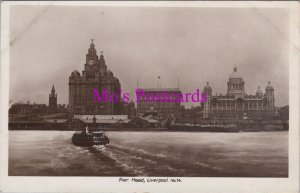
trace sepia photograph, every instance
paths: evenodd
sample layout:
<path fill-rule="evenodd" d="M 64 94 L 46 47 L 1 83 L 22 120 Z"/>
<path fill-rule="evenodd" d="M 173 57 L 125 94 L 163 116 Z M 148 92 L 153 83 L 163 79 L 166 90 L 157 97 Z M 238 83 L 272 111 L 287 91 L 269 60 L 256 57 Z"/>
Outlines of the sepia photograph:
<path fill-rule="evenodd" d="M 61 4 L 52 2 L 39 4 L 21 3 L 6 5 L 8 48 L 1 47 L 1 53 L 5 52 L 7 59 L 7 75 L 8 107 L 5 111 L 7 148 L 7 177 L 71 177 L 102 177 L 116 177 L 115 183 L 182 183 L 186 177 L 213 179 L 217 178 L 268 179 L 289 180 L 291 176 L 291 140 L 299 145 L 299 136 L 291 137 L 291 130 L 299 131 L 298 108 L 291 115 L 291 108 L 297 108 L 294 96 L 299 96 L 298 83 L 291 87 L 291 80 L 299 80 L 298 65 L 291 65 L 291 10 L 289 6 L 223 6 L 185 6 L 179 3 L 161 6 L 152 2 L 144 4 L 107 3 L 93 4 Z"/>

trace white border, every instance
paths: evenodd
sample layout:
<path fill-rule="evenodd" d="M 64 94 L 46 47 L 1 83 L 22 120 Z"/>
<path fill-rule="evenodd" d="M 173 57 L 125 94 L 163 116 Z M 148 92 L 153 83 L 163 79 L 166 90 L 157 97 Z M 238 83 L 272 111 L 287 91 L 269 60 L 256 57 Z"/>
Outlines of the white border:
<path fill-rule="evenodd" d="M 1 66 L 0 119 L 1 128 L 0 133 L 0 191 L 7 192 L 174 192 L 228 192 L 234 193 L 237 192 L 263 192 L 268 193 L 299 192 L 299 106 L 299 77 L 300 71 L 298 58 L 300 49 L 299 44 L 299 3 L 295 1 L 293 2 L 189 2 L 179 2 L 174 2 L 1 2 Z M 290 41 L 289 86 L 290 120 L 289 143 L 289 178 L 211 178 L 204 177 L 198 178 L 181 178 L 183 183 L 165 183 L 155 184 L 147 183 L 143 184 L 135 183 L 118 183 L 118 177 L 8 177 L 8 119 L 9 67 L 9 6 L 14 5 L 26 5 L 52 5 L 91 6 L 118 6 L 153 7 L 232 7 L 239 8 L 248 7 L 271 8 L 288 8 L 290 15 L 290 26 L 289 43 Z"/>

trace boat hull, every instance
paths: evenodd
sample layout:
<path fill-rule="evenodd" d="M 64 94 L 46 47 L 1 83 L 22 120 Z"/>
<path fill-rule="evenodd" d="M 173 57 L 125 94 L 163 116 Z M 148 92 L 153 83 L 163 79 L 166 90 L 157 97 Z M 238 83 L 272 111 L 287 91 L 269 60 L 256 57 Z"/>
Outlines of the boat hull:
<path fill-rule="evenodd" d="M 74 145 L 78 146 L 82 146 L 89 147 L 95 145 L 105 145 L 109 144 L 109 140 L 106 136 L 102 138 L 94 137 L 93 135 L 83 134 L 75 134 L 77 133 L 73 134 L 72 141 Z"/>

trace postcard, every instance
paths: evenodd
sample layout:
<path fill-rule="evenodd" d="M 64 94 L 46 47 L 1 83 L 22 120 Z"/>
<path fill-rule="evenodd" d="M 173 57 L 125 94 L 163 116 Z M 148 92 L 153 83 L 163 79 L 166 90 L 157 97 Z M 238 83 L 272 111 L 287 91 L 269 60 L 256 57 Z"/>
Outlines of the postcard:
<path fill-rule="evenodd" d="M 278 2 L 274 1 L 250 2 L 219 2 L 150 1 L 94 2 L 19 1 L 1 3 L 1 75 L 0 192 L 213 192 L 223 192 L 294 193 L 299 192 L 299 39 L 299 2 Z"/>

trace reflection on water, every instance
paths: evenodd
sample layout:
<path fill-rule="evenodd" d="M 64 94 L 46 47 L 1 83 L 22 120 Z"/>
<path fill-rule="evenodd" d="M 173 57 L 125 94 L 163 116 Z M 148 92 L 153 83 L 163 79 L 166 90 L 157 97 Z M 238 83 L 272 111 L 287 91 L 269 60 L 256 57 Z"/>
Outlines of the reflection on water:
<path fill-rule="evenodd" d="M 266 132 L 244 133 L 217 133 L 171 132 L 108 132 L 106 133 L 110 140 L 111 144 L 107 146 L 79 147 L 72 144 L 71 139 L 73 131 L 9 131 L 9 175 L 44 176 L 183 176 L 196 176 L 200 177 L 211 176 L 226 176 L 230 177 L 234 176 L 249 177 L 288 177 L 288 132 Z"/>

